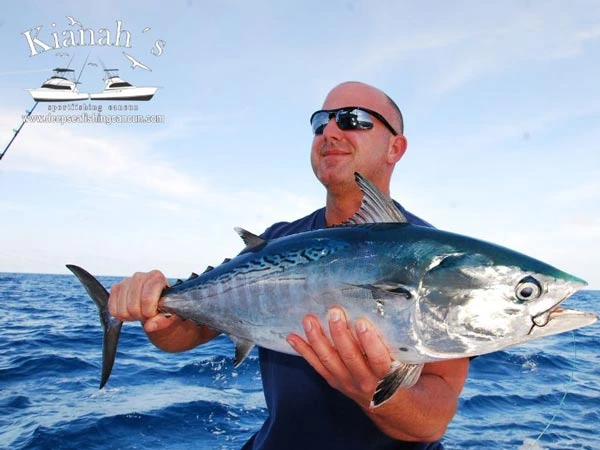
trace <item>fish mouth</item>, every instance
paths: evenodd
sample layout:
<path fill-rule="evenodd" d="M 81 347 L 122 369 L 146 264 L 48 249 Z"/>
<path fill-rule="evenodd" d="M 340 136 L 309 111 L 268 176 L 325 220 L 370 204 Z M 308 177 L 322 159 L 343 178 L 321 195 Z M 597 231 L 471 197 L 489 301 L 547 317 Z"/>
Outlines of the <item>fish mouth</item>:
<path fill-rule="evenodd" d="M 528 334 L 531 335 L 535 334 L 539 336 L 550 335 L 559 333 L 571 330 L 591 324 L 597 319 L 597 315 L 593 313 L 562 308 L 560 305 L 573 294 L 589 284 L 581 279 L 572 277 L 572 280 L 563 288 L 564 290 L 560 300 L 546 310 L 534 316 L 531 316 L 532 324 L 531 328 Z"/>
<path fill-rule="evenodd" d="M 542 313 L 532 317 L 532 326 L 528 335 L 536 338 L 560 333 L 572 330 L 589 325 L 595 322 L 598 318 L 597 314 L 591 312 L 561 308 L 557 304 L 546 311 Z"/>
<path fill-rule="evenodd" d="M 538 327 L 545 327 L 550 321 L 553 313 L 560 314 L 561 311 L 564 311 L 564 309 L 559 307 L 560 302 L 547 310 L 537 315 L 532 317 L 533 327 L 537 326 Z"/>
<path fill-rule="evenodd" d="M 531 316 L 532 324 L 532 331 L 534 327 L 538 327 L 542 328 L 546 326 L 553 318 L 560 317 L 561 311 L 565 310 L 559 306 L 578 289 L 572 289 L 563 296 L 559 300 L 547 309 L 536 315 Z"/>

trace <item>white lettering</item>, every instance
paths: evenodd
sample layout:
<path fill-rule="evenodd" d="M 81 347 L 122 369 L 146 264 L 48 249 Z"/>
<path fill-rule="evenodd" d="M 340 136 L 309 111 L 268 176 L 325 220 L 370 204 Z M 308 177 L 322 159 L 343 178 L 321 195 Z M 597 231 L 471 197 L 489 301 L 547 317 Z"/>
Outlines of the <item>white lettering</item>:
<path fill-rule="evenodd" d="M 116 28 L 112 33 L 110 29 L 101 28 L 96 32 L 91 28 L 67 29 L 60 31 L 62 32 L 54 31 L 45 37 L 45 41 L 39 36 L 43 26 L 39 26 L 22 32 L 25 37 L 31 57 L 47 51 L 78 46 L 111 46 L 132 48 L 132 37 L 130 32 L 123 28 L 123 20 L 116 20 Z M 162 54 L 165 42 L 158 39 L 155 43 L 151 52 L 156 56 L 160 56 Z M 112 36 L 114 36 L 114 42 L 110 41 Z M 55 22 L 51 26 L 56 27 Z M 54 45 L 49 44 L 49 40 Z"/>
<path fill-rule="evenodd" d="M 131 48 L 130 42 L 131 36 L 130 32 L 126 30 L 122 30 L 122 23 L 121 19 L 116 21 L 117 25 L 116 34 L 115 46 L 119 47 L 120 45 L 121 33 L 125 33 L 126 38 L 126 42 L 125 47 L 127 48 Z"/>
<path fill-rule="evenodd" d="M 151 50 L 151 54 L 155 56 L 160 57 L 166 44 L 167 43 L 163 40 L 157 40 L 154 44 L 154 46 Z"/>
<path fill-rule="evenodd" d="M 34 56 L 38 54 L 38 52 L 34 45 L 36 45 L 42 48 L 42 52 L 48 51 L 52 48 L 42 41 L 37 38 L 42 27 L 43 26 L 39 26 L 33 29 L 20 33 L 25 35 L 26 40 L 30 50 L 30 56 Z M 35 37 L 31 38 L 31 33 L 36 30 Z"/>

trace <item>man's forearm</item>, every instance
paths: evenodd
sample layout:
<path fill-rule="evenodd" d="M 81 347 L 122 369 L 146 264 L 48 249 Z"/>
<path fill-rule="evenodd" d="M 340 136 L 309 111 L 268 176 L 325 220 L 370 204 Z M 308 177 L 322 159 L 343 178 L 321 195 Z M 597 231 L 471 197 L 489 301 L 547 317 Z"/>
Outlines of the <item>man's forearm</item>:
<path fill-rule="evenodd" d="M 164 351 L 171 352 L 180 352 L 189 350 L 210 340 L 221 334 L 205 326 L 197 326 L 194 322 L 177 318 L 171 326 L 157 331 L 146 331 L 148 338 L 155 346 Z"/>
<path fill-rule="evenodd" d="M 424 373 L 416 385 L 408 389 L 398 391 L 388 402 L 377 408 L 366 408 L 365 412 L 380 430 L 392 438 L 407 441 L 430 442 L 436 441 L 442 438 L 449 423 L 456 413 L 460 391 L 438 375 L 433 373 Z M 459 374 L 468 371 L 468 361 L 458 360 L 449 362 Z"/>

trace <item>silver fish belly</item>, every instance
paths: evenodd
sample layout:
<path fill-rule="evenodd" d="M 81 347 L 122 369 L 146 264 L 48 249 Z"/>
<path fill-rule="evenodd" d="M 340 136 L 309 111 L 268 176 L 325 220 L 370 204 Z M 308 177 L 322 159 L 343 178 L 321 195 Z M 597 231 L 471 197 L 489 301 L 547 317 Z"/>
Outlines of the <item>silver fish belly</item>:
<path fill-rule="evenodd" d="M 396 390 L 416 383 L 425 362 L 480 355 L 521 343 L 588 325 L 598 318 L 594 313 L 562 309 L 559 305 L 572 294 L 586 285 L 584 281 L 540 261 L 509 249 L 476 239 L 432 228 L 409 225 L 391 200 L 363 177 L 356 173 L 356 181 L 365 195 L 361 209 L 343 226 L 301 233 L 267 241 L 245 230 L 236 229 L 247 246 L 238 256 L 187 280 L 164 289 L 158 309 L 165 314 L 174 314 L 229 335 L 236 343 L 235 365 L 240 364 L 254 345 L 285 353 L 295 354 L 285 339 L 291 333 L 303 334 L 302 319 L 308 314 L 314 314 L 324 320 L 331 306 L 342 306 L 352 322 L 362 317 L 371 321 L 387 344 L 394 362 L 389 375 L 382 380 L 373 397 L 372 406 L 379 406 L 390 398 Z M 102 387 L 107 381 L 113 366 L 121 324 L 107 312 L 108 293 L 94 277 L 76 265 L 68 268 L 77 276 L 99 308 L 104 331 Z"/>

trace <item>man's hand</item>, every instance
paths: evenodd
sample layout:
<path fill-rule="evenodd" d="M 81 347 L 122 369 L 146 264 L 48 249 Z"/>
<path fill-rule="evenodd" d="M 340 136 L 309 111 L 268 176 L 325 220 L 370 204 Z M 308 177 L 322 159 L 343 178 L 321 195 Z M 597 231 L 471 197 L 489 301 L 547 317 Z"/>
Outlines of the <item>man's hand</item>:
<path fill-rule="evenodd" d="M 371 399 L 380 380 L 389 373 L 392 361 L 388 348 L 371 323 L 363 318 L 357 320 L 353 330 L 342 308 L 334 307 L 329 310 L 329 336 L 324 330 L 316 316 L 309 314 L 303 321 L 307 340 L 295 334 L 288 336 L 288 343 L 332 386 L 359 404 L 365 412 L 381 430 L 393 438 L 414 441 L 435 441 L 442 437 L 448 424 L 456 412 L 458 398 L 467 376 L 469 363 L 467 358 L 426 364 L 419 380 L 412 388 L 398 390 L 387 403 L 375 409 L 370 408 Z"/>
<path fill-rule="evenodd" d="M 312 315 L 306 316 L 303 323 L 307 337 L 307 341 L 296 335 L 290 335 L 287 340 L 297 352 L 306 359 L 309 363 L 330 385 L 355 401 L 364 408 L 368 408 L 373 394 L 379 381 L 389 373 L 392 361 L 388 349 L 370 322 L 365 319 L 359 319 L 355 324 L 356 338 L 349 326 L 343 309 L 334 306 L 329 312 L 330 339 L 324 331 L 317 317 Z"/>
<path fill-rule="evenodd" d="M 170 326 L 177 320 L 176 316 L 167 317 L 159 313 L 158 304 L 163 289 L 168 286 L 168 281 L 162 272 L 155 270 L 147 273 L 136 272 L 132 277 L 126 278 L 119 283 L 113 285 L 110 292 L 109 303 L 109 310 L 112 316 L 122 321 L 141 321 L 146 332 L 154 332 L 162 330 Z"/>
<path fill-rule="evenodd" d="M 206 327 L 198 327 L 193 322 L 183 320 L 175 315 L 167 316 L 159 312 L 158 306 L 162 291 L 168 284 L 166 277 L 158 270 L 145 273 L 135 273 L 132 277 L 127 278 L 112 286 L 109 299 L 109 310 L 111 315 L 122 321 L 141 321 L 148 337 L 152 343 L 163 350 L 171 352 L 177 352 L 190 349 L 215 337 L 218 333 Z"/>

